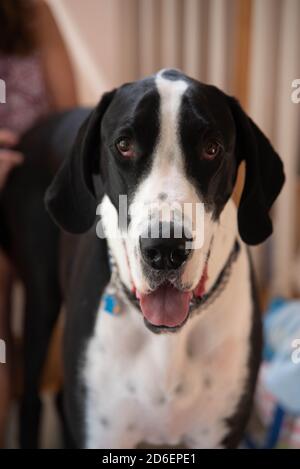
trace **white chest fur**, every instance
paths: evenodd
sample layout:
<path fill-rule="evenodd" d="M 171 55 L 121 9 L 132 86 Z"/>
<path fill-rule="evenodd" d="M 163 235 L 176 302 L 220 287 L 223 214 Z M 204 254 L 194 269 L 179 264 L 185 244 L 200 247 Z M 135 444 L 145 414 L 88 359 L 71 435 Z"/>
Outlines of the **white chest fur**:
<path fill-rule="evenodd" d="M 249 338 L 251 327 L 251 307 L 249 269 L 244 247 L 233 269 L 230 280 L 221 296 L 205 311 L 190 318 L 179 333 L 155 335 L 146 328 L 141 315 L 131 306 L 127 304 L 120 316 L 112 316 L 102 311 L 100 306 L 94 333 L 87 347 L 83 376 L 87 391 L 86 412 L 86 447 L 91 448 L 133 448 L 142 440 L 152 444 L 173 446 L 180 443 L 193 448 L 218 447 L 227 431 L 224 419 L 232 415 L 243 392 L 248 370 Z"/>

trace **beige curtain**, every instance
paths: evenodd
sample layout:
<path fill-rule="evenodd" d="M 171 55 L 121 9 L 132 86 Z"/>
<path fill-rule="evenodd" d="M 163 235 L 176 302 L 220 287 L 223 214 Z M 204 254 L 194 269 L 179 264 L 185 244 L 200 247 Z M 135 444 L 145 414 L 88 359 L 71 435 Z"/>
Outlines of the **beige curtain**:
<path fill-rule="evenodd" d="M 162 68 L 171 67 L 179 68 L 200 79 L 214 84 L 228 91 L 232 89 L 235 53 L 236 14 L 239 4 L 238 0 L 48 0 L 54 12 L 68 43 L 77 71 L 82 99 L 93 102 L 98 97 L 100 92 L 129 80 L 134 80 L 153 73 Z"/>
<path fill-rule="evenodd" d="M 292 293 L 295 256 L 296 252 L 297 211 L 299 211 L 297 200 L 297 183 L 299 179 L 297 175 L 300 158 L 300 141 L 299 137 L 300 121 L 300 104 L 293 103 L 291 99 L 292 87 L 292 81 L 300 76 L 300 0 L 254 0 L 253 5 L 250 54 L 249 101 L 249 113 L 271 140 L 284 161 L 287 182 L 277 203 L 274 215 L 275 226 L 274 235 L 269 244 L 259 249 L 256 258 L 258 273 L 262 273 L 266 264 L 271 275 L 271 288 L 274 293 L 288 296 Z M 271 253 L 271 258 L 265 253 L 268 246 Z"/>

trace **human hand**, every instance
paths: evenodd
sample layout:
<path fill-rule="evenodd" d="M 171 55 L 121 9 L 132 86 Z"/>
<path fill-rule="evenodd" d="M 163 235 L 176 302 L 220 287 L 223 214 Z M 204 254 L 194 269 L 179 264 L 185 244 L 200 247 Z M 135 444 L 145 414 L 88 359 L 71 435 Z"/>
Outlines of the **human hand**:
<path fill-rule="evenodd" d="M 10 148 L 14 146 L 18 143 L 18 136 L 13 132 L 7 129 L 0 128 L 0 190 L 4 187 L 5 183 L 10 172 L 15 166 L 22 164 L 24 159 L 23 154 Z"/>

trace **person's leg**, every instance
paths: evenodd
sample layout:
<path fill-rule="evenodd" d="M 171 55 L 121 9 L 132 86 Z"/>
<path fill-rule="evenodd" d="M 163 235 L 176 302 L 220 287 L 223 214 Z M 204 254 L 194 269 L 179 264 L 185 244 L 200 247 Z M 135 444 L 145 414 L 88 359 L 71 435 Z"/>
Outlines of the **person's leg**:
<path fill-rule="evenodd" d="M 4 438 L 11 395 L 11 346 L 10 311 L 11 290 L 13 277 L 13 270 L 9 261 L 0 248 L 0 340 L 3 340 L 5 344 L 6 354 L 6 363 L 0 363 L 0 449 L 4 444 Z"/>

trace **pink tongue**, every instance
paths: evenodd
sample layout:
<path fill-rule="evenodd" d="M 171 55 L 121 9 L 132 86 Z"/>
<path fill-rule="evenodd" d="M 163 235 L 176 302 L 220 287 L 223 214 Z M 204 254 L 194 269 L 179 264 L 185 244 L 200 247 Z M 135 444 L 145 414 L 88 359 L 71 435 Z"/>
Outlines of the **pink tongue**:
<path fill-rule="evenodd" d="M 164 326 L 173 327 L 181 325 L 188 315 L 189 309 L 189 304 L 192 296 L 192 292 L 184 292 L 180 291 L 171 285 L 167 284 L 160 287 L 155 291 L 149 294 L 140 296 L 140 304 L 144 317 L 152 324 L 156 326 Z"/>

